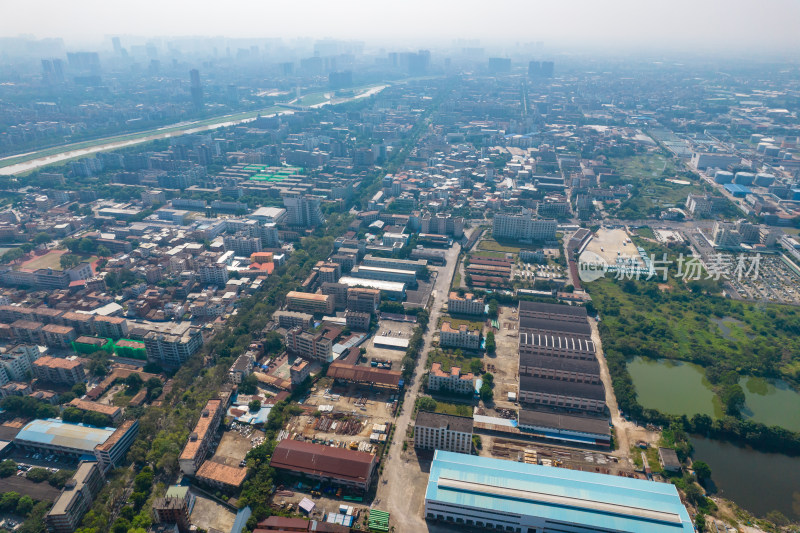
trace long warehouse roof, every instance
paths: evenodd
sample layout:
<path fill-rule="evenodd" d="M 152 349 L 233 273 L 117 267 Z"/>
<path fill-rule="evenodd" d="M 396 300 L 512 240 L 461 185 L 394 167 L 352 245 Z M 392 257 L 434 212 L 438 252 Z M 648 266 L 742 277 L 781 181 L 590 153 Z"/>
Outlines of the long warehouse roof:
<path fill-rule="evenodd" d="M 474 456 L 438 450 L 434 456 L 426 492 L 426 501 L 458 506 L 539 517 L 550 520 L 589 526 L 599 529 L 637 533 L 663 533 L 694 532 L 692 522 L 674 485 L 601 474 L 548 467 L 498 459 Z"/>
<path fill-rule="evenodd" d="M 66 423 L 56 419 L 39 419 L 29 422 L 17 435 L 14 441 L 23 441 L 40 444 L 83 450 L 89 453 L 93 453 L 95 447 L 105 442 L 114 432 L 114 428 L 100 428 L 79 424 Z"/>

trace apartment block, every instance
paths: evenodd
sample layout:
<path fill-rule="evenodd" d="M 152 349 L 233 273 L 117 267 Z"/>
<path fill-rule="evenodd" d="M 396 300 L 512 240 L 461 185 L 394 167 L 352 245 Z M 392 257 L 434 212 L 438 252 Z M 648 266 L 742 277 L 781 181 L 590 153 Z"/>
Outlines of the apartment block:
<path fill-rule="evenodd" d="M 450 322 L 443 322 L 440 331 L 440 342 L 441 346 L 446 347 L 460 348 L 470 350 L 480 350 L 480 330 L 470 330 L 466 324 L 459 325 L 458 328 L 453 328 Z"/>
<path fill-rule="evenodd" d="M 461 367 L 451 367 L 450 372 L 444 372 L 440 363 L 434 363 L 431 368 L 428 378 L 428 389 L 432 391 L 445 391 L 460 394 L 470 394 L 474 393 L 474 375 L 471 373 L 461 374 Z"/>
<path fill-rule="evenodd" d="M 464 417 L 420 410 L 417 414 L 414 430 L 414 446 L 421 449 L 442 450 L 467 454 L 471 454 L 472 449 L 473 421 L 472 417 Z"/>
<path fill-rule="evenodd" d="M 351 288 L 347 290 L 347 309 L 351 311 L 363 312 L 372 314 L 376 313 L 380 305 L 380 292 L 378 289 L 358 288 Z"/>
<path fill-rule="evenodd" d="M 58 358 L 47 356 L 39 358 L 32 363 L 33 372 L 37 379 L 52 383 L 65 384 L 71 386 L 84 381 L 85 377 L 84 367 L 78 358 L 74 356 L 67 358 Z"/>
<path fill-rule="evenodd" d="M 485 311 L 485 304 L 483 298 L 477 298 L 471 293 L 466 293 L 463 298 L 456 292 L 452 292 L 449 294 L 448 305 L 448 312 L 452 314 L 479 315 L 483 315 Z"/>
<path fill-rule="evenodd" d="M 286 299 L 287 308 L 292 311 L 297 311 L 315 314 L 321 314 L 330 315 L 334 310 L 334 302 L 332 296 L 321 294 L 315 294 L 292 291 L 287 294 Z"/>

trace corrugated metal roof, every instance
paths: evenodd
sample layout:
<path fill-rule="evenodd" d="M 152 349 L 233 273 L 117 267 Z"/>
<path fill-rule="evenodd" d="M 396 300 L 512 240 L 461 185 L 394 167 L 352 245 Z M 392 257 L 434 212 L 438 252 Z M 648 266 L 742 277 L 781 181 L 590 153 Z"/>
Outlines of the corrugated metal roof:
<path fill-rule="evenodd" d="M 16 435 L 16 440 L 82 450 L 93 454 L 94 447 L 105 442 L 114 432 L 114 428 L 98 428 L 81 424 L 66 423 L 56 419 L 39 419 L 29 423 Z"/>
<path fill-rule="evenodd" d="M 692 522 L 673 485 L 608 475 L 563 469 L 441 451 L 435 453 L 425 499 L 448 504 L 532 516 L 603 529 L 640 533 L 693 532 Z"/>

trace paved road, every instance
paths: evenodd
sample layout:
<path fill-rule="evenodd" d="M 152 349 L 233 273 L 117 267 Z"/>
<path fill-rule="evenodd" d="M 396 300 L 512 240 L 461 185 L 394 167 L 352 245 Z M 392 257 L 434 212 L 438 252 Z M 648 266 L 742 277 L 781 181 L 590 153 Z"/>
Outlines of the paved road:
<path fill-rule="evenodd" d="M 439 268 L 433 291 L 434 298 L 430 313 L 429 328 L 424 338 L 424 345 L 420 354 L 412 383 L 407 385 L 405 399 L 402 413 L 396 418 L 394 438 L 384 464 L 384 473 L 379 483 L 375 501 L 375 507 L 387 510 L 392 516 L 392 523 L 397 526 L 396 531 L 427 531 L 428 527 L 423 518 L 424 489 L 428 473 L 421 472 L 418 463 L 410 460 L 411 452 L 403 453 L 402 445 L 412 420 L 413 405 L 419 392 L 426 365 L 427 357 L 441 312 L 442 305 L 446 302 L 461 247 L 455 243 L 446 253 L 447 265 Z"/>
<path fill-rule="evenodd" d="M 612 454 L 616 456 L 630 459 L 631 446 L 641 439 L 650 442 L 658 442 L 659 432 L 653 432 L 626 420 L 621 415 L 613 388 L 613 384 L 603 350 L 597 322 L 590 317 L 591 336 L 594 343 L 600 368 L 601 380 L 605 388 L 606 402 L 611 415 L 612 423 L 615 429 L 615 437 L 617 448 Z"/>

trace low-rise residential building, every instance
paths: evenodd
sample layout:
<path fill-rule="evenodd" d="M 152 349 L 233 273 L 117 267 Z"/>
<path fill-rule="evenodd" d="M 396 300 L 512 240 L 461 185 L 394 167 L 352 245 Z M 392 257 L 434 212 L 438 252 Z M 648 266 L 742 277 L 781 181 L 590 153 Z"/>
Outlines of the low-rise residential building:
<path fill-rule="evenodd" d="M 111 405 L 101 404 L 97 402 L 86 400 L 82 400 L 78 398 L 73 398 L 68 404 L 69 407 L 73 407 L 85 411 L 93 412 L 108 416 L 112 424 L 117 424 L 121 418 L 123 413 L 123 408 Z"/>
<path fill-rule="evenodd" d="M 472 394 L 474 391 L 474 375 L 471 373 L 461 374 L 461 367 L 452 366 L 449 373 L 442 370 L 440 363 L 434 363 L 431 368 L 428 379 L 428 389 L 432 391 L 445 391 L 460 394 Z"/>
<path fill-rule="evenodd" d="M 361 312 L 373 314 L 376 313 L 380 305 L 380 290 L 374 289 L 356 287 L 347 289 L 347 309 L 351 311 Z"/>
<path fill-rule="evenodd" d="M 333 360 L 333 345 L 335 340 L 341 332 L 339 328 L 327 327 L 320 331 L 316 332 L 303 330 L 299 327 L 295 327 L 288 331 L 285 337 L 286 348 L 290 353 L 299 355 L 307 359 L 315 359 L 325 362 L 329 362 Z"/>
<path fill-rule="evenodd" d="M 286 303 L 289 310 L 316 314 L 320 313 L 328 315 L 334 311 L 334 301 L 332 296 L 321 294 L 315 294 L 292 291 L 286 295 Z"/>
<path fill-rule="evenodd" d="M 416 448 L 449 451 L 467 454 L 471 454 L 472 449 L 473 421 L 472 417 L 457 416 L 420 410 L 416 416 L 414 432 L 414 444 Z"/>
<path fill-rule="evenodd" d="M 62 383 L 71 386 L 84 381 L 85 377 L 85 372 L 82 363 L 78 358 L 74 356 L 67 358 L 57 358 L 48 356 L 44 356 L 33 362 L 32 366 L 34 374 L 40 380 L 52 383 Z"/>
<path fill-rule="evenodd" d="M 252 352 L 248 351 L 239 356 L 229 370 L 229 378 L 232 383 L 238 384 L 252 372 L 255 361 L 255 356 Z"/>
<path fill-rule="evenodd" d="M 477 298 L 471 293 L 466 293 L 463 298 L 456 292 L 452 292 L 449 294 L 448 305 L 448 312 L 451 314 L 478 315 L 483 315 L 485 310 L 485 301 L 481 298 Z"/>
<path fill-rule="evenodd" d="M 179 467 L 184 474 L 193 476 L 206 457 L 211 447 L 212 442 L 225 410 L 220 399 L 211 399 L 206 404 L 179 458 Z"/>
<path fill-rule="evenodd" d="M 442 323 L 440 331 L 440 342 L 441 346 L 459 348 L 470 350 L 480 350 L 480 330 L 471 330 L 469 326 L 465 324 L 461 324 L 457 328 L 453 328 L 450 322 L 446 321 Z"/>
<path fill-rule="evenodd" d="M 284 311 L 280 310 L 273 313 L 273 319 L 277 321 L 279 327 L 281 327 L 289 329 L 295 327 L 307 328 L 310 327 L 313 319 L 313 315 L 306 313 L 291 311 Z"/>
<path fill-rule="evenodd" d="M 359 331 L 368 331 L 371 320 L 371 315 L 368 313 L 353 311 L 348 311 L 345 313 L 346 325 L 351 329 Z"/>
<path fill-rule="evenodd" d="M 83 516 L 91 507 L 92 503 L 104 484 L 103 476 L 96 461 L 85 461 L 80 462 L 72 478 L 68 480 L 52 507 L 44 518 L 48 531 L 55 533 L 73 533 L 78 527 Z"/>

